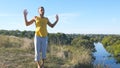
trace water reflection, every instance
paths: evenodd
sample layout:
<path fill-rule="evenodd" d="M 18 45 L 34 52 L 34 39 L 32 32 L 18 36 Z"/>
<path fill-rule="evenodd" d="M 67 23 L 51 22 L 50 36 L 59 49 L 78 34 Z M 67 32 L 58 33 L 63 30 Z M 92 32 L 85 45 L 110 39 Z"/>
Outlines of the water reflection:
<path fill-rule="evenodd" d="M 111 54 L 106 51 L 106 50 L 100 42 L 96 43 L 94 43 L 96 51 L 96 52 L 93 53 L 94 57 L 95 57 L 94 64 L 101 64 L 110 66 L 110 68 L 120 68 L 120 64 L 116 64 L 117 61 L 113 58 Z"/>

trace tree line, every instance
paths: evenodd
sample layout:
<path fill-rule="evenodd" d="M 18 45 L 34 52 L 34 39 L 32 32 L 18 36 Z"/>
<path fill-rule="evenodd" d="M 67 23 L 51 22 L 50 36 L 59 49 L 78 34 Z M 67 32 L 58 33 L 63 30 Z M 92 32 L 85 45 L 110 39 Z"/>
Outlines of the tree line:
<path fill-rule="evenodd" d="M 11 36 L 22 37 L 33 38 L 34 34 L 34 31 L 29 31 L 23 30 L 25 31 L 15 30 L 0 30 L 0 34 L 5 35 L 9 35 L 9 36 L 13 35 Z"/>
<path fill-rule="evenodd" d="M 72 34 L 58 33 L 49 33 L 48 36 L 48 42 L 49 44 L 62 45 L 68 45 L 81 46 L 79 45 L 87 47 L 89 47 L 87 46 L 92 47 L 91 44 L 92 46 L 94 42 L 101 42 L 102 40 L 103 45 L 108 46 L 109 45 L 113 45 L 111 44 L 115 43 L 116 40 L 118 44 L 119 41 L 118 41 L 120 37 L 119 35 L 111 35 L 97 34 Z M 34 37 L 34 33 L 36 32 L 32 31 L 25 31 L 27 30 L 22 31 L 18 30 L 0 30 L 0 35 L 6 35 L 11 36 L 12 35 L 13 36 L 25 38 L 26 37 L 30 39 L 33 39 Z"/>
<path fill-rule="evenodd" d="M 48 42 L 49 44 L 62 45 L 72 45 L 79 46 L 80 45 L 84 46 L 87 45 L 85 46 L 90 45 L 93 44 L 91 43 L 98 40 L 94 37 L 96 36 L 90 35 L 76 34 L 72 34 L 58 33 L 49 33 L 48 36 L 48 40 L 49 38 Z M 34 33 L 36 32 L 32 31 L 28 31 L 24 30 L 25 31 L 13 30 L 0 30 L 0 34 L 2 35 L 6 35 L 11 36 L 12 35 L 13 36 L 20 37 L 24 38 L 25 37 L 32 39 L 34 38 Z"/>

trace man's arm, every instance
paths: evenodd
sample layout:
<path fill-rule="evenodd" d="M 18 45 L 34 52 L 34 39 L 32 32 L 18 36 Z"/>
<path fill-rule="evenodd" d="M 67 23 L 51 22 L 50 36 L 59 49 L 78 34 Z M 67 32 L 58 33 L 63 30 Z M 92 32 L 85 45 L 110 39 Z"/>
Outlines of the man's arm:
<path fill-rule="evenodd" d="M 48 24 L 49 26 L 53 28 L 57 23 L 59 19 L 58 15 L 56 15 L 56 20 L 52 25 L 49 21 Z"/>
<path fill-rule="evenodd" d="M 28 13 L 26 9 L 25 9 L 23 13 L 24 14 L 24 18 L 26 26 L 28 26 L 32 24 L 34 21 L 35 23 L 35 19 L 33 19 L 29 21 L 27 19 L 27 15 Z"/>

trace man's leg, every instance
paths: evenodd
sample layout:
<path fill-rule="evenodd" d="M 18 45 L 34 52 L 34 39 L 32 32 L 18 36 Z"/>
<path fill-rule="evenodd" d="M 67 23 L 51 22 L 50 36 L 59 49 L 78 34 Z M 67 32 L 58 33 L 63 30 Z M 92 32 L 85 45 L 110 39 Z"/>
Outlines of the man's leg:
<path fill-rule="evenodd" d="M 40 42 L 41 42 L 39 37 L 35 36 L 34 40 L 35 52 L 35 61 L 38 67 L 39 68 L 40 68 L 40 61 L 39 63 L 40 59 Z"/>
<path fill-rule="evenodd" d="M 44 68 L 44 62 L 46 58 L 47 47 L 48 43 L 48 38 L 46 37 L 47 38 L 43 38 L 42 41 L 42 68 Z"/>

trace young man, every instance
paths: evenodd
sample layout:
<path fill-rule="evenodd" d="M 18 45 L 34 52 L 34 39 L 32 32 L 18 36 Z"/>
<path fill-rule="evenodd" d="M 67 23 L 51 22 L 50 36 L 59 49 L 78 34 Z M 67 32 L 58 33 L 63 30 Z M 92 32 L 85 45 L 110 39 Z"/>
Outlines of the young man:
<path fill-rule="evenodd" d="M 42 53 L 42 63 L 41 67 L 44 68 L 44 61 L 46 58 L 47 44 L 48 40 L 47 42 L 47 33 L 48 35 L 47 30 L 47 25 L 48 25 L 53 28 L 55 26 L 59 19 L 58 15 L 56 15 L 56 20 L 52 25 L 50 22 L 48 19 L 49 18 L 44 17 L 44 13 L 45 13 L 44 7 L 40 7 L 39 9 L 38 7 L 38 11 L 40 15 L 39 16 L 35 16 L 34 18 L 29 21 L 27 19 L 27 15 L 28 13 L 26 9 L 25 9 L 23 13 L 24 13 L 24 17 L 26 26 L 28 26 L 34 23 L 35 23 L 36 27 L 34 40 L 35 52 L 35 60 L 37 64 L 38 68 L 40 68 L 40 50 Z"/>

